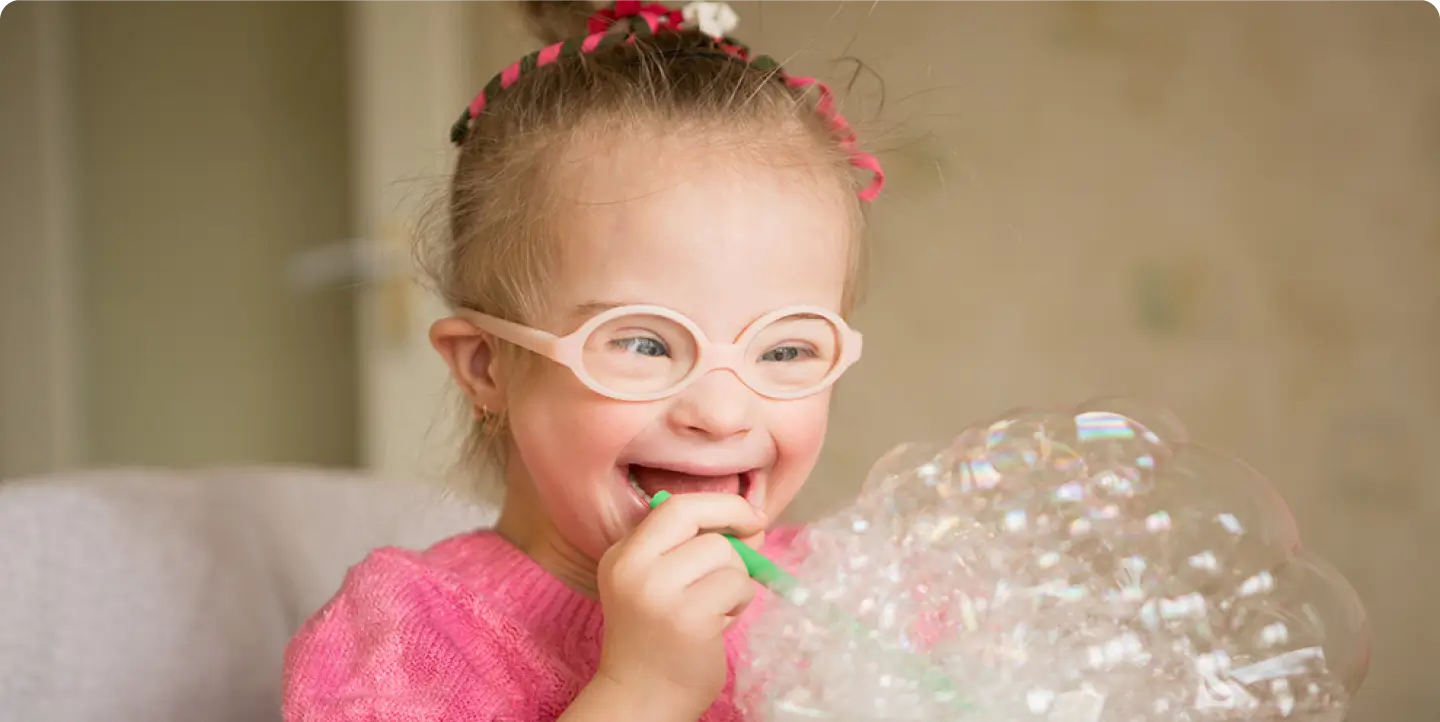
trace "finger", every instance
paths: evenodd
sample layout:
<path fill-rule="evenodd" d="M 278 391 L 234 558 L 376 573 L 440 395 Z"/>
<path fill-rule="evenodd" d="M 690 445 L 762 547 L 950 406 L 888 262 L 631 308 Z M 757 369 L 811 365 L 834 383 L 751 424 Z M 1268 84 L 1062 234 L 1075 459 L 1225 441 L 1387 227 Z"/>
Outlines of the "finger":
<path fill-rule="evenodd" d="M 718 533 L 708 532 L 700 535 L 666 553 L 655 563 L 654 573 L 663 575 L 680 589 L 687 587 L 709 574 L 727 568 L 746 572 L 743 561 L 728 539 Z"/>
<path fill-rule="evenodd" d="M 722 627 L 726 622 L 726 617 L 739 615 L 756 595 L 756 584 L 742 571 L 727 567 L 712 572 L 698 580 L 688 588 L 682 598 L 683 614 L 698 621 L 705 622 L 713 621 Z"/>
<path fill-rule="evenodd" d="M 722 531 L 741 537 L 752 536 L 764 530 L 765 521 L 762 514 L 741 497 L 731 494 L 709 493 L 697 493 L 675 496 L 649 513 L 636 528 L 634 535 L 627 544 L 627 554 L 649 559 L 659 557 L 703 532 Z"/>

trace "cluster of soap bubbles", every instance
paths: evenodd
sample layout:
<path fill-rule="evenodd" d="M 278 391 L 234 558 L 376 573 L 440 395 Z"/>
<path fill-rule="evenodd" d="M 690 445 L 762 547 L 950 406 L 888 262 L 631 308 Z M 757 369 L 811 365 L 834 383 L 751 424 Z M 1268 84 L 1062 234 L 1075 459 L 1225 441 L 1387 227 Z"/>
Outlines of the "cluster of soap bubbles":
<path fill-rule="evenodd" d="M 1238 460 L 1185 442 L 1185 431 L 1171 416 L 1136 403 L 1113 399 L 1092 402 L 1066 412 L 1016 412 L 985 426 L 971 427 L 948 444 L 900 446 L 876 464 L 855 504 L 813 525 L 804 537 L 809 552 L 795 571 L 797 583 L 761 613 L 750 633 L 751 660 L 741 672 L 740 694 L 759 720 L 1049 722 L 1174 722 L 1248 720 L 1340 721 L 1368 665 L 1368 629 L 1356 593 L 1336 570 L 1301 548 L 1293 517 L 1268 481 Z"/>

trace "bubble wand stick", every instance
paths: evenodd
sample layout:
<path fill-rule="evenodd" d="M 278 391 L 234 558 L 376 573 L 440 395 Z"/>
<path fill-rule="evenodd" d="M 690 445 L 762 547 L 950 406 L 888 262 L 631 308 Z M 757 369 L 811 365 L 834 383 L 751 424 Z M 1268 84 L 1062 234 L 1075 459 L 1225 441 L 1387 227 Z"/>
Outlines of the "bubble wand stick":
<path fill-rule="evenodd" d="M 732 535 L 723 535 L 741 558 L 750 577 L 786 601 L 808 612 L 812 619 L 845 628 L 862 639 L 873 639 L 875 635 L 862 622 L 830 605 L 817 603 L 796 592 L 800 589 L 799 581 L 776 563 Z M 961 698 L 953 679 L 923 659 L 911 657 L 906 660 L 907 671 L 916 674 L 925 688 L 938 696 L 942 696 L 958 709 L 972 711 L 974 706 Z M 654 494 L 649 505 L 652 510 L 673 496 L 662 489 Z"/>

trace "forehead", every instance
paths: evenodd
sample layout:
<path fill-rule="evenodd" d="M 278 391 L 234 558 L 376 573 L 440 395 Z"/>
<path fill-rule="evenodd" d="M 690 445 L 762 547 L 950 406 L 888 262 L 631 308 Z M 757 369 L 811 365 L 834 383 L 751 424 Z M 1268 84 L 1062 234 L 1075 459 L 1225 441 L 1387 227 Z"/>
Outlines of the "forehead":
<path fill-rule="evenodd" d="M 566 215 L 561 224 L 562 239 L 557 288 L 550 307 L 568 323 L 600 304 L 645 303 L 670 307 L 694 319 L 708 334 L 733 335 L 764 313 L 790 305 L 815 305 L 838 312 L 848 280 L 853 227 L 838 184 L 824 182 L 813 167 L 767 163 L 758 159 L 739 159 L 721 149 L 688 148 L 674 140 L 593 155 L 574 164 Z"/>

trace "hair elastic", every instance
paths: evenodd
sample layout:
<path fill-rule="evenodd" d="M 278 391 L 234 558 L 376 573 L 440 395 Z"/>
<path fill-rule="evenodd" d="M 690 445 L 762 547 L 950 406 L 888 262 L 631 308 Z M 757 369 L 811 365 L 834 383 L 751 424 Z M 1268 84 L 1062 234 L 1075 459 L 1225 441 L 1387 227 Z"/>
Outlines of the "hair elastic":
<path fill-rule="evenodd" d="M 588 54 L 620 44 L 631 44 L 636 38 L 656 35 L 663 31 L 677 32 L 695 23 L 714 40 L 718 49 L 731 56 L 762 69 L 774 69 L 788 86 L 798 89 L 814 88 L 818 95 L 815 110 L 823 118 L 849 155 L 851 166 L 872 173 L 871 181 L 857 194 L 862 201 L 871 202 L 879 195 L 884 183 L 884 172 L 876 157 L 859 149 L 857 135 L 837 109 L 833 93 L 827 85 L 812 77 L 792 76 L 784 73 L 779 64 L 768 56 L 750 56 L 747 47 L 721 34 L 734 26 L 734 13 L 727 8 L 705 8 L 698 12 L 672 9 L 661 3 L 643 3 L 638 0 L 619 0 L 610 7 L 597 11 L 587 22 L 588 35 L 547 46 L 525 56 L 492 78 L 465 109 L 451 129 L 450 141 L 459 146 L 466 140 L 474 121 L 484 113 L 488 100 L 510 87 L 526 72 L 551 64 L 562 58 Z M 690 6 L 717 5 L 721 3 L 697 2 Z M 696 23 L 686 22 L 687 15 L 700 18 Z M 615 25 L 624 25 L 624 32 L 613 32 Z"/>

